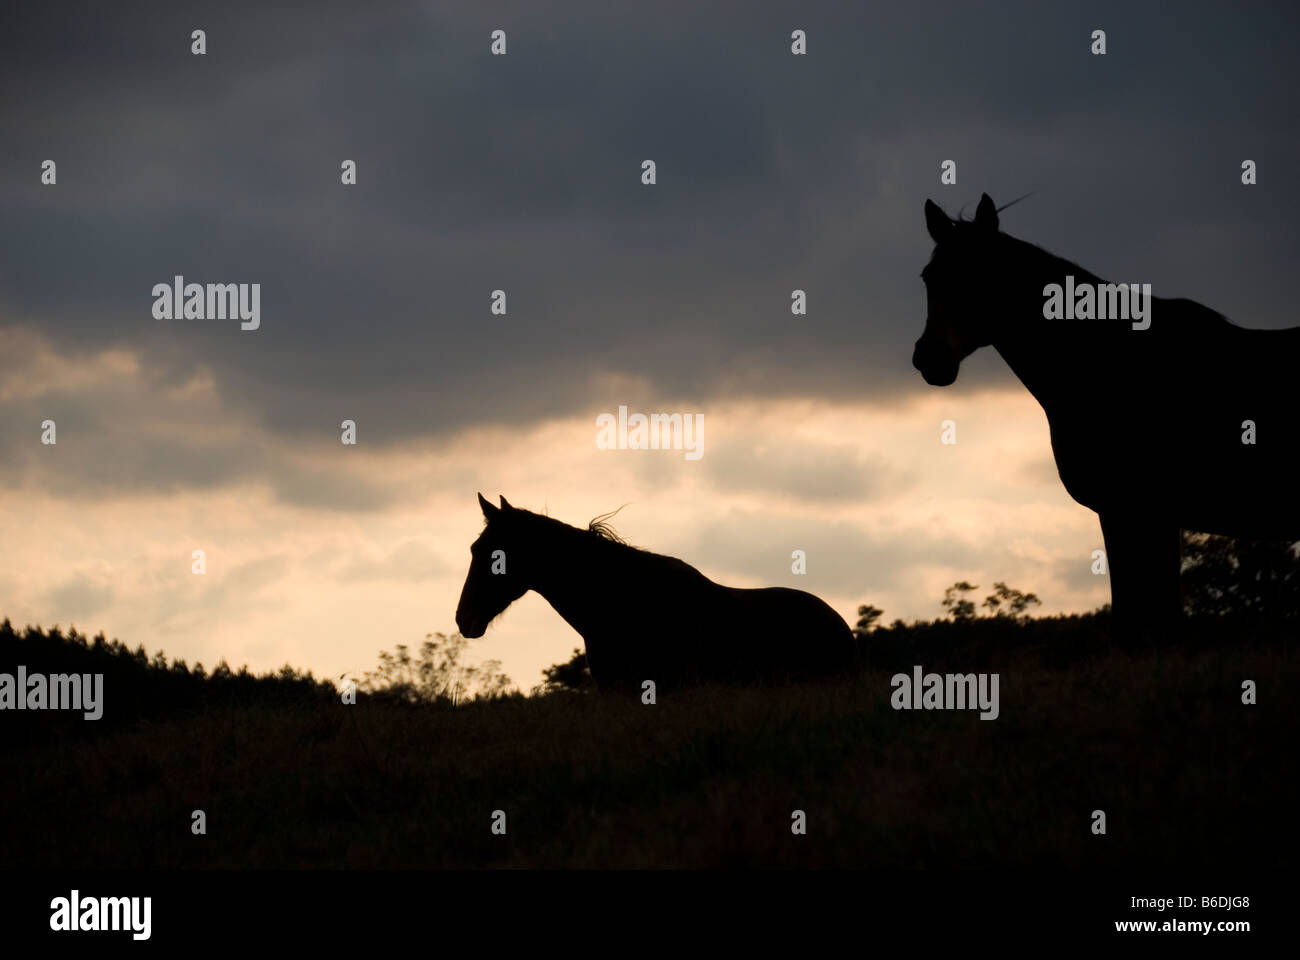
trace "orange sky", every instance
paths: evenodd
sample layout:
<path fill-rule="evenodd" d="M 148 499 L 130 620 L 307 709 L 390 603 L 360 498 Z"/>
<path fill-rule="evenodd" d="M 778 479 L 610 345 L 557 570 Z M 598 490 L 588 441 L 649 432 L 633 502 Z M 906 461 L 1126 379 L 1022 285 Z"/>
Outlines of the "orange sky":
<path fill-rule="evenodd" d="M 288 444 L 224 408 L 210 376 L 172 384 L 156 383 L 128 351 L 109 350 L 72 362 L 29 333 L 9 330 L 3 346 L 22 350 L 33 362 L 4 371 L 0 401 L 31 413 L 32 441 L 24 456 L 21 486 L 0 490 L 0 538 L 12 548 L 0 554 L 0 609 L 17 624 L 70 625 L 211 667 L 222 657 L 259 671 L 291 663 L 330 678 L 374 668 L 380 648 L 419 643 L 427 632 L 450 632 L 472 541 L 483 526 L 475 491 L 579 525 L 625 504 L 614 525 L 630 543 L 684 559 L 717 581 L 738 586 L 789 585 L 820 594 L 852 624 L 858 603 L 882 606 L 888 619 L 937 616 L 944 587 L 961 578 L 989 588 L 995 579 L 1041 595 L 1044 612 L 1091 609 L 1107 600 L 1106 579 L 1090 574 L 1091 551 L 1103 545 L 1095 515 L 1071 501 L 1054 474 L 1044 415 L 1024 390 L 933 389 L 887 406 L 791 399 L 703 404 L 653 395 L 647 383 L 595 380 L 589 412 L 520 429 L 474 428 L 441 442 L 380 449 L 366 443 L 368 422 L 359 420 L 359 445 L 343 447 L 333 427 L 348 411 L 323 411 L 320 442 Z M 497 658 L 521 689 L 539 682 L 541 668 L 565 658 L 581 640 L 537 594 L 528 594 L 471 647 L 473 658 Z M 704 413 L 703 457 L 692 462 L 680 451 L 598 450 L 596 416 L 621 404 L 633 411 Z M 95 475 L 166 453 L 170 446 L 256 461 L 257 474 L 123 495 L 121 484 L 97 486 Z M 40 446 L 38 423 L 74 401 L 94 402 L 109 430 L 92 436 L 61 428 L 56 447 Z M 329 490 L 314 507 L 284 493 L 299 482 Z M 807 551 L 807 575 L 791 574 L 791 552 Z M 207 551 L 207 575 L 190 572 L 194 549 Z M 941 422 L 956 422 L 957 444 L 941 444 Z M 659 603 L 630 585 L 628 603 Z"/>

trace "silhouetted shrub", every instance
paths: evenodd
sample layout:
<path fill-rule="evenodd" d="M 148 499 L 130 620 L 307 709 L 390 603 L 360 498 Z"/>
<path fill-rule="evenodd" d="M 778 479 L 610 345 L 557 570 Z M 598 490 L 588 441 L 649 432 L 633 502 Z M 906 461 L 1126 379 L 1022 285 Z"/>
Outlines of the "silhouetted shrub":
<path fill-rule="evenodd" d="M 513 685 L 509 677 L 500 671 L 500 661 L 488 660 L 476 665 L 465 665 L 460 661 L 470 641 L 458 634 L 427 634 L 417 657 L 413 658 L 406 644 L 396 644 L 395 652 L 381 651 L 378 670 L 367 672 L 358 686 L 358 690 L 378 697 L 410 703 L 454 703 L 475 699 L 493 699 L 508 695 Z"/>
<path fill-rule="evenodd" d="M 583 690 L 591 688 L 593 684 L 585 651 L 575 648 L 572 657 L 566 662 L 543 669 L 545 680 L 535 691 L 544 694 L 567 690 Z"/>

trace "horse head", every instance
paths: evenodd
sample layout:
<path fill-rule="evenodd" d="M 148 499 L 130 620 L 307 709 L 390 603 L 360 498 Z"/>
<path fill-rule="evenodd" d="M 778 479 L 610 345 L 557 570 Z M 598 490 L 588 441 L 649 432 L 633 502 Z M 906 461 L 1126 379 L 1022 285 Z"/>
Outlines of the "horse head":
<path fill-rule="evenodd" d="M 487 523 L 482 533 L 471 546 L 471 563 L 456 611 L 456 625 L 463 636 L 472 639 L 483 636 L 489 623 L 530 588 L 525 574 L 526 564 L 524 553 L 520 548 L 523 533 L 517 511 L 501 496 L 499 507 L 493 505 L 479 493 L 478 499 Z"/>
<path fill-rule="evenodd" d="M 933 201 L 927 200 L 924 208 L 927 228 L 936 245 L 933 255 L 921 275 L 926 285 L 928 305 L 925 329 L 915 346 L 912 363 L 929 384 L 946 387 L 955 381 L 961 361 L 977 349 L 992 342 L 995 319 L 1002 299 L 995 257 L 999 234 L 998 212 L 989 196 L 983 194 L 974 221 L 952 220 Z"/>

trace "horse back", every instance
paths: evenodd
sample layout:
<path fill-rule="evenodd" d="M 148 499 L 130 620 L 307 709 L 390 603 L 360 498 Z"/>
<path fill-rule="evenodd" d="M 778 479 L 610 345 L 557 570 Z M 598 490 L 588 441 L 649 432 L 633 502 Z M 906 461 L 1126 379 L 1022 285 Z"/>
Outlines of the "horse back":
<path fill-rule="evenodd" d="M 755 589 L 724 588 L 729 592 L 732 628 L 738 661 L 757 664 L 760 671 L 769 675 L 814 676 L 845 671 L 853 664 L 856 650 L 852 632 L 842 617 L 819 597 L 805 591 L 781 586 Z"/>
<path fill-rule="evenodd" d="M 1159 300 L 1153 305 L 1151 330 L 1126 332 L 1109 344 L 1110 351 L 1087 354 L 1095 373 L 1077 377 L 1083 399 L 1048 410 L 1053 446 L 1062 480 L 1074 499 L 1100 512 L 1123 511 L 1164 516 L 1185 529 L 1253 538 L 1300 537 L 1300 498 L 1295 497 L 1290 465 L 1300 447 L 1300 400 L 1294 387 L 1300 368 L 1300 327 L 1272 330 L 1244 329 L 1192 300 Z"/>

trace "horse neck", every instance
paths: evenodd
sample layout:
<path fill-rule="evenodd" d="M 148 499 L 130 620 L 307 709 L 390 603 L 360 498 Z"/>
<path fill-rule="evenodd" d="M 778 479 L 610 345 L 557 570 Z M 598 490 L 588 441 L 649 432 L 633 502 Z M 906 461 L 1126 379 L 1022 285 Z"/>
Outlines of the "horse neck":
<path fill-rule="evenodd" d="M 546 531 L 534 545 L 534 566 L 537 572 L 530 587 L 542 596 L 580 634 L 586 637 L 600 616 L 601 599 L 605 594 L 605 581 L 616 573 L 611 568 L 609 555 L 615 551 L 602 549 L 604 544 L 574 528 Z"/>
<path fill-rule="evenodd" d="M 1103 347 L 1108 321 L 1073 321 L 1044 319 L 1045 285 L 1064 284 L 1067 275 L 1073 276 L 1075 285 L 1105 283 L 1101 278 L 1072 263 L 1015 238 L 1006 237 L 1009 255 L 1006 265 L 1008 299 L 1001 311 L 1000 333 L 991 341 L 994 348 L 1049 415 L 1054 411 L 1077 403 L 1080 390 L 1094 391 L 1098 376 L 1104 375 L 1107 352 Z"/>

